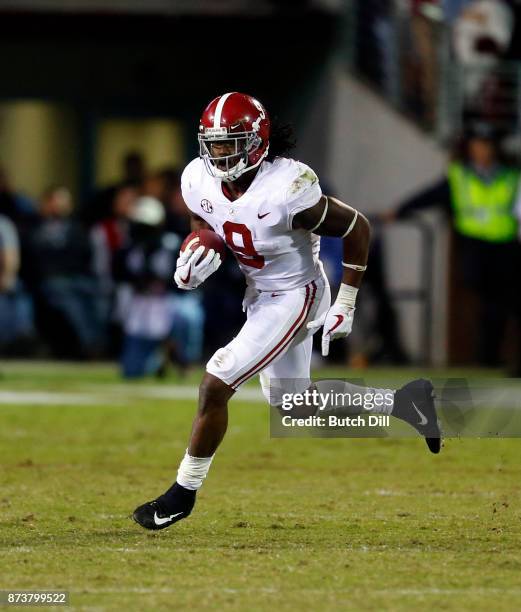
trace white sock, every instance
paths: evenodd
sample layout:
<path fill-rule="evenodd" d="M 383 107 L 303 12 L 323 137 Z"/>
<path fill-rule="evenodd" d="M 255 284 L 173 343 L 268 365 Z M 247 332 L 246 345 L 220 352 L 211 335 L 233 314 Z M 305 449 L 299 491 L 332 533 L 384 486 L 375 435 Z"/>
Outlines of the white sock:
<path fill-rule="evenodd" d="M 208 472 L 214 456 L 201 458 L 190 456 L 187 449 L 185 455 L 178 469 L 177 482 L 180 485 L 190 490 L 198 490 L 201 486 Z"/>
<path fill-rule="evenodd" d="M 324 415 L 348 416 L 368 413 L 389 415 L 393 412 L 395 390 L 360 386 L 344 381 L 334 380 L 332 381 L 319 381 L 314 384 L 318 392 L 322 394 L 319 407 L 316 412 L 317 416 Z"/>

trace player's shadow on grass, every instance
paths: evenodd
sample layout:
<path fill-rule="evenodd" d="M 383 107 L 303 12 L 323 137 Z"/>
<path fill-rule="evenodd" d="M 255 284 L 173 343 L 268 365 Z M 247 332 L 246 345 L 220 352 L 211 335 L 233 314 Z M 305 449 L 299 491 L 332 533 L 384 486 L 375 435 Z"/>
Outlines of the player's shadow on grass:
<path fill-rule="evenodd" d="M 87 549 L 99 546 L 105 548 L 113 545 L 115 549 L 140 543 L 145 539 L 155 539 L 166 536 L 164 533 L 146 531 L 137 525 L 131 524 L 120 527 L 113 527 L 109 529 L 100 529 L 93 526 L 92 530 L 87 529 L 64 531 L 58 525 L 55 531 L 48 528 L 47 533 L 42 533 L 43 523 L 39 521 L 29 528 L 19 519 L 0 522 L 0 548 L 26 547 L 35 549 L 46 548 L 50 545 L 54 548 L 70 547 Z M 193 535 L 178 528 L 176 532 L 176 543 L 191 543 Z M 20 535 L 20 530 L 26 526 L 24 533 Z M 17 534 L 13 534 L 13 528 L 17 530 Z"/>

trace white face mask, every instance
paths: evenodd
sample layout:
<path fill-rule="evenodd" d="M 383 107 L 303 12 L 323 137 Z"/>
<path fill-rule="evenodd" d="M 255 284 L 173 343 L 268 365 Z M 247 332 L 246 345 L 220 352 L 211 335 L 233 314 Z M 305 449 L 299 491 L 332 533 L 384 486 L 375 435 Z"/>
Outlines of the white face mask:
<path fill-rule="evenodd" d="M 235 181 L 244 173 L 258 166 L 267 154 L 268 148 L 257 162 L 249 167 L 249 155 L 257 150 L 261 144 L 261 140 L 255 132 L 244 132 L 228 134 L 225 128 L 211 128 L 206 130 L 204 134 L 199 134 L 198 138 L 200 146 L 200 156 L 204 161 L 206 169 L 210 175 L 227 182 Z M 231 143 L 231 153 L 224 155 L 212 155 L 212 145 Z"/>

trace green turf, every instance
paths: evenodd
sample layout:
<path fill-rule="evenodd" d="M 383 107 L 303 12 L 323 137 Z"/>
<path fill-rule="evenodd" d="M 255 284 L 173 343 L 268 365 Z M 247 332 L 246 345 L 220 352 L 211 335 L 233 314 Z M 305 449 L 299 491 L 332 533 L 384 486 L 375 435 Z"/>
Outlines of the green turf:
<path fill-rule="evenodd" d="M 516 610 L 521 608 L 521 524 L 519 464 L 521 440 L 449 440 L 438 458 L 428 454 L 423 440 L 269 439 L 267 407 L 259 403 L 233 402 L 229 429 L 191 518 L 160 533 L 146 533 L 127 518 L 136 505 L 161 493 L 173 478 L 188 436 L 195 401 L 147 398 L 139 392 L 172 384 L 172 380 L 121 385 L 114 368 L 0 364 L 0 390 L 96 395 L 95 405 L 54 405 L 0 404 L 0 589 L 68 589 L 74 609 L 119 610 L 412 610 Z M 373 381 L 390 375 L 410 378 L 410 371 L 373 371 Z"/>

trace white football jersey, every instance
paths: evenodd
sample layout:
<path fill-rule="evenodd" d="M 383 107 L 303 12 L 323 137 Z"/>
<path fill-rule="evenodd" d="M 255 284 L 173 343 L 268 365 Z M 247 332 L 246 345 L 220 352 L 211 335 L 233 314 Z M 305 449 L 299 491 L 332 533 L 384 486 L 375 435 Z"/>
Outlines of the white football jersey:
<path fill-rule="evenodd" d="M 204 220 L 227 244 L 234 253 L 249 286 L 262 291 L 287 290 L 303 287 L 319 275 L 319 260 L 320 238 L 306 230 L 292 228 L 293 217 L 299 212 L 316 204 L 323 195 L 316 175 L 306 164 L 287 158 L 277 158 L 272 162 L 264 161 L 245 194 L 233 202 L 223 194 L 221 181 L 209 175 L 201 158 L 195 158 L 184 170 L 181 181 L 182 195 L 189 209 Z"/>

